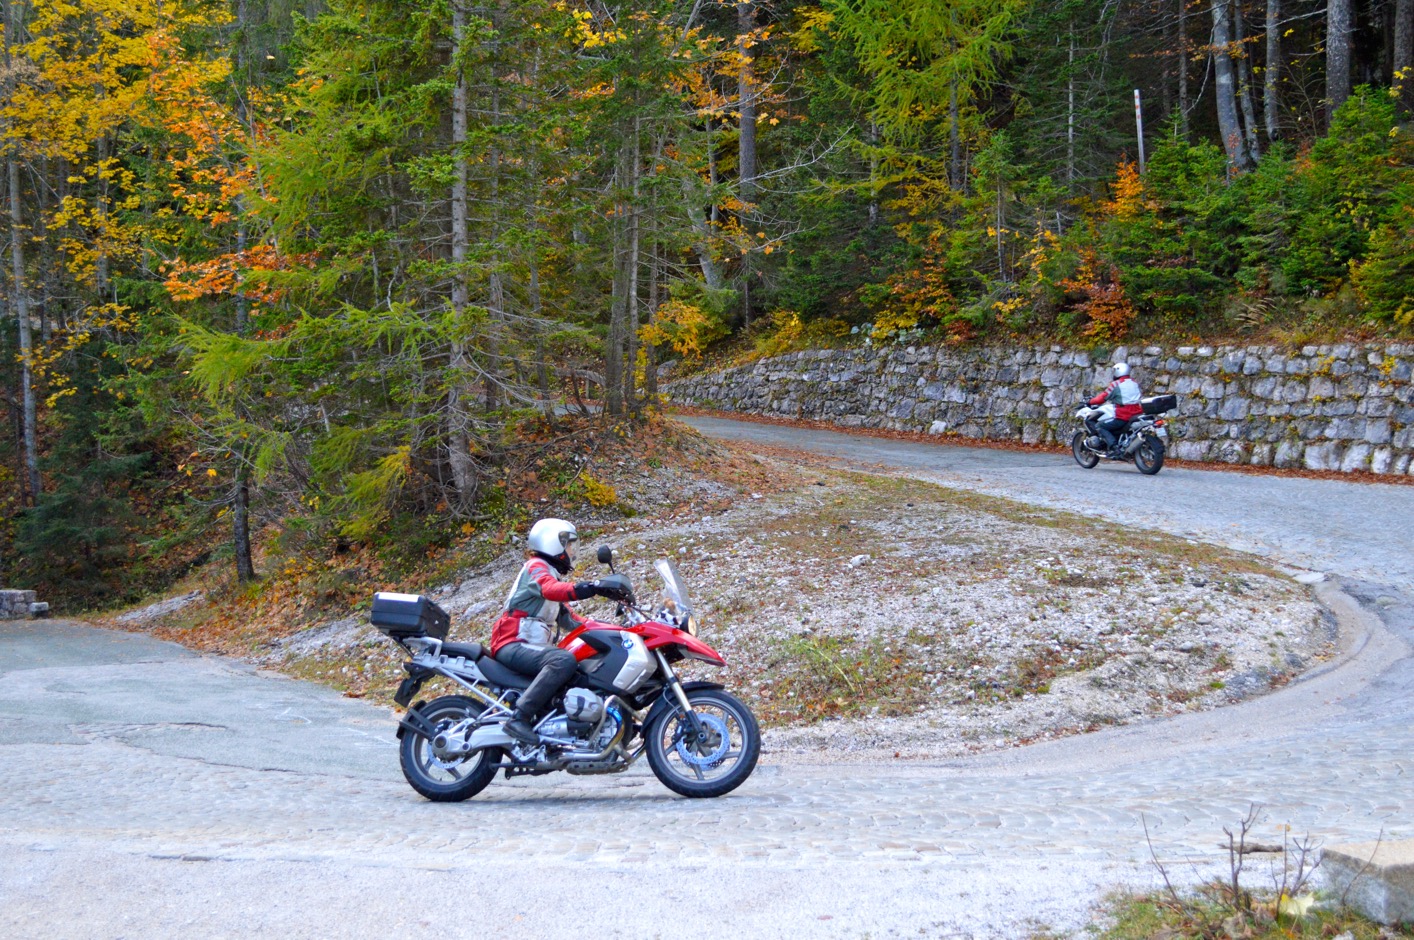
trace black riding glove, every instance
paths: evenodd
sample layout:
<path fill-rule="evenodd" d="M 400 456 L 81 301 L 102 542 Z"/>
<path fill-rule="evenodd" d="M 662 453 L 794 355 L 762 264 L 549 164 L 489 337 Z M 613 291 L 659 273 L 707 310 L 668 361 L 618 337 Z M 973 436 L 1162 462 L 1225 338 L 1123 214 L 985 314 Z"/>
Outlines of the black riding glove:
<path fill-rule="evenodd" d="M 576 599 L 580 600 L 598 596 L 618 601 L 625 599 L 622 593 L 617 587 L 603 585 L 598 581 L 576 583 L 575 588 Z"/>

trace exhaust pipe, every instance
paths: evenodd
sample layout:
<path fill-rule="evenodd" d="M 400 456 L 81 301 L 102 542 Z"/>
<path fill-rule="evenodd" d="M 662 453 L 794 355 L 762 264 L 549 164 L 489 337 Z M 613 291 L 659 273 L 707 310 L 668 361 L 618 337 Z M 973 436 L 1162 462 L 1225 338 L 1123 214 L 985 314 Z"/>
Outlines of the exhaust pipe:
<path fill-rule="evenodd" d="M 1126 447 L 1124 451 L 1126 456 L 1132 456 L 1136 453 L 1143 441 L 1143 434 L 1136 434 L 1134 438 Z"/>

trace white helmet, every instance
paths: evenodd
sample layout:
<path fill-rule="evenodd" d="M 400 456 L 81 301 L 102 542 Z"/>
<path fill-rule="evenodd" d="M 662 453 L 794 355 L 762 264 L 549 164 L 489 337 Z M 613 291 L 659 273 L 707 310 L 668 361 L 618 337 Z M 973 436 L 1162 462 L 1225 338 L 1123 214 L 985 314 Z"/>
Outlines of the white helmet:
<path fill-rule="evenodd" d="M 537 521 L 531 528 L 527 540 L 529 549 L 553 564 L 562 574 L 567 572 L 573 567 L 575 550 L 574 546 L 578 539 L 577 530 L 573 524 L 562 519 L 548 518 Z"/>
<path fill-rule="evenodd" d="M 1118 362 L 1113 365 L 1113 375 L 1115 379 L 1118 379 L 1130 375 L 1130 369 L 1127 363 Z"/>

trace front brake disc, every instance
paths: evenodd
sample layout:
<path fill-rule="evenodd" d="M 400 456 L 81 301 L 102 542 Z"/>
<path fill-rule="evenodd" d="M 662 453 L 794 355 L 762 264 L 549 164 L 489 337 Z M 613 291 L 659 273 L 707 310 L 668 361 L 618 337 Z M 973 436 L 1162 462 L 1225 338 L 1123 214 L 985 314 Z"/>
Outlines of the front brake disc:
<path fill-rule="evenodd" d="M 728 729 L 725 722 L 716 716 L 699 714 L 699 720 L 711 733 L 707 742 L 698 742 L 685 723 L 675 743 L 675 750 L 684 762 L 695 767 L 712 767 L 721 763 L 730 748 L 730 739 Z"/>

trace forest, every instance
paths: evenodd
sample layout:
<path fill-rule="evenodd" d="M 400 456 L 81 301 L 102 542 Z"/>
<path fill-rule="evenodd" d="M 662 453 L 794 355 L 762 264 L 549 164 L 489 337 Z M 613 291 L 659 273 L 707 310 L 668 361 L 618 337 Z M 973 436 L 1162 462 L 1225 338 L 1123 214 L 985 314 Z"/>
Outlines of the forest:
<path fill-rule="evenodd" d="M 5 0 L 0 62 L 4 265 L 0 286 L 0 583 L 37 588 L 68 609 L 123 604 L 214 558 L 241 583 L 258 578 L 256 559 L 385 546 L 407 554 L 520 524 L 517 483 L 528 472 L 570 478 L 575 435 L 633 431 L 653 411 L 661 369 L 820 345 L 894 342 L 1111 344 L 1136 338 L 1282 342 L 1414 334 L 1414 140 L 1407 119 L 1414 96 L 1414 0 L 468 0 Z"/>

